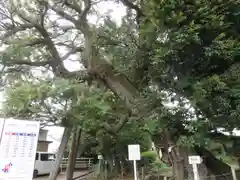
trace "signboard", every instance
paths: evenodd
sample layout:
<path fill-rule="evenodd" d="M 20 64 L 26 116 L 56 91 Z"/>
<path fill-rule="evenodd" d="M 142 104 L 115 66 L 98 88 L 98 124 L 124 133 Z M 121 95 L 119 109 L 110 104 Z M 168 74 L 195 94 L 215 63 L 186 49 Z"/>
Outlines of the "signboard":
<path fill-rule="evenodd" d="M 140 150 L 140 145 L 128 145 L 128 148 L 129 160 L 140 160 L 141 159 Z"/>
<path fill-rule="evenodd" d="M 137 166 L 136 161 L 141 159 L 140 150 L 140 145 L 136 144 L 137 145 L 128 145 L 128 148 L 129 160 L 132 160 L 133 161 L 134 171 L 134 180 L 135 180 L 139 179 L 137 177 Z"/>
<path fill-rule="evenodd" d="M 103 157 L 100 153 L 98 156 L 99 161 L 100 160 L 104 158 Z"/>
<path fill-rule="evenodd" d="M 0 145 L 0 180 L 32 180 L 37 145 L 40 126 L 39 122 L 34 121 L 30 121 L 16 120 L 8 119 L 10 120 L 5 120 L 5 122 L 2 134 L 2 139 Z"/>
<path fill-rule="evenodd" d="M 189 164 L 201 164 L 202 162 L 202 158 L 199 156 L 189 156 Z"/>

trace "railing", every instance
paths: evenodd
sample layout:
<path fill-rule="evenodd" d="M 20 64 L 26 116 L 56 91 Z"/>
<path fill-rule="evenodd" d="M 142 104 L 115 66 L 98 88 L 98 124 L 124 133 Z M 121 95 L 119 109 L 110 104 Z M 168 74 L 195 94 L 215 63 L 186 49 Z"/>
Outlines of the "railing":
<path fill-rule="evenodd" d="M 76 161 L 75 165 L 75 169 L 88 169 L 93 167 L 93 158 L 77 158 Z M 60 164 L 61 169 L 66 169 L 68 164 L 68 158 L 63 158 L 61 162 L 61 166 Z"/>

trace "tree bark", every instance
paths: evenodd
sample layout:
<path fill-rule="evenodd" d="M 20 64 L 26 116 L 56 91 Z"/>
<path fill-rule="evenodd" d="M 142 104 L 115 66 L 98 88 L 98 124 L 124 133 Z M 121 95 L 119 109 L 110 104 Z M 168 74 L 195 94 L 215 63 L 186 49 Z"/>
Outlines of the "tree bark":
<path fill-rule="evenodd" d="M 95 144 L 91 142 L 88 142 L 88 139 L 85 140 L 81 140 L 84 142 L 80 142 L 78 146 L 77 153 L 77 158 L 81 158 L 82 155 L 87 147 L 88 147 L 92 144 Z"/>
<path fill-rule="evenodd" d="M 217 178 L 217 180 L 224 180 L 226 179 L 227 174 L 228 175 L 229 175 L 227 178 L 229 180 L 233 180 L 233 177 L 231 175 L 231 167 L 226 164 L 220 160 L 215 157 L 212 153 L 203 147 L 195 147 L 196 152 L 202 157 L 203 157 L 203 162 L 206 166 L 211 172 L 214 175 L 218 175 Z M 225 174 L 226 176 L 221 176 L 221 175 Z"/>
<path fill-rule="evenodd" d="M 92 138 L 84 138 L 84 134 L 81 135 L 81 140 L 79 141 L 77 153 L 77 158 L 80 158 L 84 152 L 87 148 L 89 149 L 93 146 L 97 146 L 98 144 L 98 143 L 95 138 L 91 137 Z"/>
<path fill-rule="evenodd" d="M 182 151 L 182 155 L 184 158 L 184 164 L 185 172 L 186 176 L 185 177 L 189 180 L 194 180 L 194 177 L 192 165 L 190 164 L 189 163 L 188 157 L 191 155 L 197 155 L 196 151 L 194 149 L 190 148 L 182 148 L 181 151 Z M 198 171 L 200 179 L 201 180 L 206 180 L 206 177 L 208 177 L 212 175 L 209 171 L 205 164 L 203 163 L 197 165 L 198 167 Z M 211 180 L 213 180 L 212 178 Z"/>
<path fill-rule="evenodd" d="M 66 172 L 66 180 L 72 180 L 74 172 L 75 164 L 76 163 L 77 151 L 81 135 L 81 130 L 80 128 L 76 128 L 73 132 L 72 134 L 72 138 L 71 147 L 69 153 L 68 160 L 68 164 Z"/>
<path fill-rule="evenodd" d="M 83 16 L 82 23 L 80 23 L 73 19 L 71 19 L 76 28 L 82 32 L 84 36 L 85 42 L 85 46 L 84 50 L 82 54 L 82 61 L 87 70 L 89 74 L 99 80 L 108 88 L 114 93 L 125 103 L 127 108 L 134 114 L 140 117 L 147 117 L 151 111 L 147 105 L 146 100 L 141 97 L 139 92 L 133 84 L 128 78 L 125 74 L 116 72 L 114 68 L 100 53 L 98 48 L 95 44 L 96 33 L 94 31 L 87 21 L 86 15 L 84 12 Z M 175 162 L 176 168 L 180 168 L 180 163 L 178 162 L 178 158 L 180 153 L 178 148 L 174 148 L 171 154 L 176 155 L 176 159 L 173 155 L 173 161 Z M 182 169 L 178 169 L 180 177 L 176 180 L 182 180 L 182 173 L 180 176 L 180 172 L 182 172 Z M 86 12 L 91 8 L 89 3 L 85 8 Z M 57 12 L 62 16 L 64 13 L 66 17 L 67 16 L 64 12 Z"/>
<path fill-rule="evenodd" d="M 170 134 L 169 132 L 165 127 L 164 132 L 164 137 L 168 148 L 167 152 L 168 151 L 171 163 L 172 163 L 173 169 L 173 175 L 175 180 L 184 180 L 185 176 L 184 169 L 184 159 L 179 148 L 172 140 L 170 136 Z"/>
<path fill-rule="evenodd" d="M 102 68 L 97 68 L 98 70 L 94 69 L 96 70 L 95 72 L 98 76 L 105 84 L 108 88 L 112 90 L 117 96 L 125 102 L 126 106 L 132 113 L 133 114 L 137 114 L 142 117 L 144 117 L 148 116 L 149 112 L 150 112 L 146 105 L 146 101 L 143 100 L 140 96 L 137 90 L 127 78 L 125 75 L 121 74 L 116 74 L 113 69 L 114 68 L 108 68 L 103 70 L 99 70 Z M 184 180 L 184 168 L 183 161 L 181 157 L 180 152 L 178 147 L 174 147 L 169 155 L 171 156 L 173 164 L 173 167 L 175 175 L 175 180 Z M 172 142 L 170 136 L 167 139 L 169 140 L 169 144 L 173 143 Z M 106 72 L 104 76 L 102 76 L 102 72 Z M 168 131 L 167 127 L 165 130 Z"/>
<path fill-rule="evenodd" d="M 69 139 L 71 132 L 71 128 L 65 128 L 64 131 L 62 138 L 61 143 L 59 147 L 55 162 L 54 167 L 54 168 L 50 174 L 49 179 L 50 180 L 56 180 L 57 178 L 60 166 L 63 155 L 66 148 L 67 143 Z"/>

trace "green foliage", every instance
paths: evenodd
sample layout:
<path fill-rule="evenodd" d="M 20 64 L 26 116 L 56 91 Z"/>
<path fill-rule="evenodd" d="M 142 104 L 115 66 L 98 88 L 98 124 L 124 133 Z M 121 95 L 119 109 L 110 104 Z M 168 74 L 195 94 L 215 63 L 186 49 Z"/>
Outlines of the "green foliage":
<path fill-rule="evenodd" d="M 76 81 L 64 79 L 54 79 L 49 81 L 27 82 L 22 81 L 22 82 L 11 86 L 11 88 L 5 90 L 6 100 L 4 103 L 3 110 L 7 116 L 14 116 L 16 117 L 45 119 L 44 123 L 48 124 L 53 124 L 65 126 L 81 126 L 86 137 L 94 137 L 97 143 L 94 147 L 90 147 L 93 153 L 98 154 L 100 151 L 106 158 L 109 156 L 118 156 L 122 159 L 127 158 L 127 146 L 130 144 L 140 144 L 142 150 L 148 150 L 151 143 L 151 136 L 143 128 L 139 128 L 139 123 L 129 117 L 128 121 L 120 131 L 115 134 L 110 133 L 104 129 L 104 124 L 107 123 L 111 126 L 115 126 L 121 118 L 126 116 L 129 113 L 119 99 L 110 91 L 98 88 L 93 85 L 90 87 L 85 84 L 80 84 Z"/>
<path fill-rule="evenodd" d="M 165 169 L 169 168 L 168 165 L 161 161 L 157 161 L 157 162 L 152 163 L 153 169 L 151 169 L 155 172 L 157 172 L 161 169 Z"/>
<path fill-rule="evenodd" d="M 190 136 L 185 136 L 183 135 L 179 137 L 178 142 L 178 143 L 180 146 L 190 148 L 190 149 L 196 147 L 194 146 L 199 146 L 208 147 L 212 141 L 206 136 L 203 135 L 205 134 L 195 133 L 194 135 Z"/>
<path fill-rule="evenodd" d="M 25 57 L 30 57 L 32 53 L 34 50 L 34 48 L 32 47 L 25 47 L 21 45 L 23 44 L 19 43 L 20 44 L 16 43 L 17 44 L 14 44 L 10 46 L 9 46 L 5 49 L 3 54 L 1 54 L 0 59 L 1 59 L 1 63 L 7 65 L 10 63 L 11 66 L 11 62 L 14 58 L 15 59 L 19 58 L 20 59 L 24 58 L 25 60 Z"/>
<path fill-rule="evenodd" d="M 114 98 L 113 94 L 108 91 L 106 93 L 100 89 L 92 87 L 89 88 L 86 84 L 80 84 L 75 81 L 64 79 L 56 79 L 51 81 L 27 82 L 18 83 L 10 88 L 5 90 L 6 98 L 4 109 L 6 115 L 25 116 L 29 115 L 30 116 L 39 113 L 43 113 L 46 106 L 50 108 L 53 114 L 59 118 L 66 116 L 72 119 L 87 119 L 85 125 L 91 127 L 91 122 L 95 125 L 100 125 L 98 121 L 102 118 L 115 119 L 119 115 L 112 112 L 112 107 L 116 106 L 117 102 Z M 119 112 L 122 110 L 119 106 Z M 44 112 L 47 114 L 49 112 Z"/>
<path fill-rule="evenodd" d="M 190 100 L 195 109 L 199 110 L 202 117 L 208 120 L 212 128 L 219 127 L 223 127 L 231 130 L 239 125 L 238 121 L 240 113 L 239 108 L 239 87 L 240 83 L 239 74 L 239 64 L 238 62 L 240 49 L 239 48 L 240 43 L 239 18 L 240 2 L 235 0 L 225 1 L 215 0 L 213 1 L 199 0 L 186 1 L 188 0 L 175 1 L 169 0 L 165 1 L 151 0 L 146 6 L 148 10 L 148 17 L 152 20 L 152 25 L 164 30 L 165 35 L 165 39 L 159 39 L 158 46 L 156 46 L 156 57 L 152 59 L 154 66 L 154 74 L 153 79 L 161 84 L 167 89 L 171 89 L 176 93 Z M 163 48 L 168 50 L 162 53 Z"/>
<path fill-rule="evenodd" d="M 66 126 L 81 126 L 87 135 L 95 138 L 97 146 L 93 149 L 96 153 L 101 152 L 108 160 L 116 158 L 125 160 L 127 156 L 127 145 L 134 143 L 140 144 L 143 152 L 149 150 L 152 138 L 161 135 L 163 128 L 168 127 L 173 140 L 183 146 L 191 147 L 195 145 L 209 146 L 209 138 L 207 134 L 210 130 L 222 127 L 232 129 L 239 126 L 240 110 L 240 66 L 239 62 L 240 54 L 240 0 L 225 0 L 167 0 L 161 1 L 157 0 L 141 1 L 140 9 L 144 15 L 137 24 L 135 16 L 130 9 L 122 20 L 122 24 L 118 25 L 109 17 L 105 17 L 103 25 L 98 26 L 91 25 L 95 36 L 94 45 L 102 58 L 106 58 L 113 67 L 116 73 L 124 73 L 140 91 L 141 97 L 145 99 L 145 105 L 149 107 L 148 117 L 140 118 L 135 115 L 129 117 L 123 128 L 114 133 L 107 131 L 103 125 L 107 124 L 113 127 L 129 112 L 119 98 L 109 90 L 105 89 L 94 84 L 88 85 L 72 79 L 74 73 L 68 72 L 61 64 L 66 59 L 61 59 L 62 54 L 54 51 L 62 44 L 73 54 L 79 56 L 74 50 L 82 47 L 82 28 L 72 27 L 73 31 L 68 31 L 49 18 L 47 13 L 40 18 L 45 17 L 41 31 L 37 27 L 24 29 L 23 32 L 13 33 L 10 38 L 6 38 L 6 47 L 0 57 L 0 62 L 3 66 L 7 66 L 5 73 L 11 76 L 9 86 L 5 91 L 6 95 L 3 111 L 8 116 L 43 119 L 48 123 Z M 47 61 L 54 74 L 54 78 L 48 76 L 39 78 L 33 75 L 33 68 L 25 65 Z M 27 13 L 21 13 L 35 20 L 44 11 L 44 7 L 36 7 L 26 8 Z M 69 7 L 65 10 L 65 5 L 61 4 L 61 10 L 71 16 L 76 11 Z M 34 45 L 30 45 L 36 38 L 45 41 Z M 163 169 L 163 164 L 157 162 L 153 167 L 159 169 Z M 177 103 L 174 107 L 166 107 L 169 102 Z M 54 68 L 50 66 L 59 60 L 58 66 Z M 23 22 L 31 23 L 32 22 L 17 16 Z M 6 26 L 6 33 L 10 32 L 11 26 Z M 132 92 L 126 92 L 126 96 L 130 96 Z M 42 70 L 49 66 L 41 65 Z M 20 23 L 14 22 L 13 28 Z M 114 75 L 117 82 L 119 77 Z M 143 155 L 150 158 L 148 153 Z M 62 19 L 67 20 L 65 15 Z M 57 75 L 63 77 L 58 79 Z M 75 38 L 70 38 L 74 34 Z"/>
<path fill-rule="evenodd" d="M 106 56 L 116 70 L 117 73 L 123 73 L 129 77 L 131 79 L 132 79 L 133 73 L 132 69 L 135 62 L 136 57 L 136 53 L 138 44 L 137 35 L 135 31 L 136 27 L 136 24 L 134 24 L 134 20 L 131 19 L 127 16 L 122 19 L 122 24 L 119 26 L 109 17 L 106 18 L 103 25 L 99 27 L 97 33 L 98 33 L 98 37 L 97 42 L 99 47 L 104 47 L 101 52 L 104 56 Z"/>
<path fill-rule="evenodd" d="M 156 159 L 157 155 L 155 151 L 146 151 L 141 153 L 141 157 L 144 157 L 154 160 Z"/>
<path fill-rule="evenodd" d="M 157 161 L 151 164 L 151 170 L 150 170 L 152 174 L 155 174 L 153 175 L 160 177 L 158 176 L 162 176 L 171 177 L 173 174 L 172 167 L 170 167 L 166 164 L 161 161 Z"/>
<path fill-rule="evenodd" d="M 145 166 L 148 166 L 152 163 L 156 161 L 157 155 L 155 151 L 144 151 L 146 152 L 142 152 L 141 155 L 141 164 Z"/>

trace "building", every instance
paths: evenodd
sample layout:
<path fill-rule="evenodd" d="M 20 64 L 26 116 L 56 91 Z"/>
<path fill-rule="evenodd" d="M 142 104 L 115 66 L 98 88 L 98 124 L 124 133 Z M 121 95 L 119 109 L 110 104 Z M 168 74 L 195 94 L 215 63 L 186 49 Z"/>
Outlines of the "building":
<path fill-rule="evenodd" d="M 49 146 L 52 142 L 53 141 L 49 141 L 47 140 L 48 134 L 48 130 L 44 129 L 40 129 L 38 141 L 37 151 L 46 152 L 48 152 Z"/>

